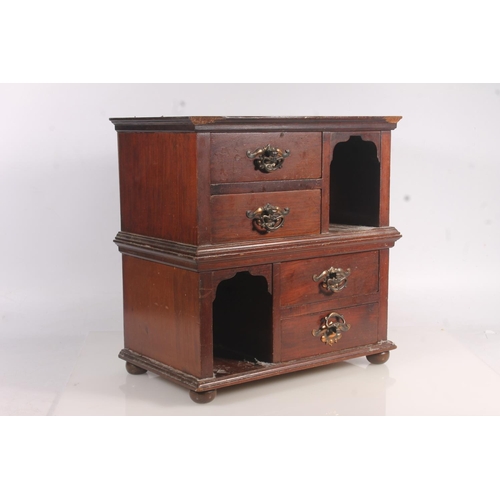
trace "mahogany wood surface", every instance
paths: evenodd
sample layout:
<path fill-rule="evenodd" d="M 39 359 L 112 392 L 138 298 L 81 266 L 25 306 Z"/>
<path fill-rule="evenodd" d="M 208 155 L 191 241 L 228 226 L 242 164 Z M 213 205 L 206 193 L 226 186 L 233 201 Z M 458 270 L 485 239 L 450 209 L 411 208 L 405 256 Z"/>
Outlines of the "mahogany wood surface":
<path fill-rule="evenodd" d="M 289 180 L 294 179 L 313 179 L 321 177 L 321 133 L 317 132 L 310 133 L 282 132 L 276 133 L 218 134 L 211 134 L 211 183 L 240 182 Z M 272 147 L 290 151 L 290 155 L 284 159 L 281 168 L 271 172 L 263 172 L 254 166 L 254 160 L 247 157 L 247 151 L 254 151 L 264 147 L 268 144 Z"/>
<path fill-rule="evenodd" d="M 395 228 L 389 227 L 382 228 L 335 226 L 330 225 L 330 233 L 303 237 L 278 238 L 255 242 L 250 241 L 232 242 L 199 246 L 189 245 L 120 232 L 114 240 L 123 254 L 134 256 L 157 262 L 170 264 L 180 268 L 205 271 L 296 260 L 332 255 L 389 248 L 402 236 Z"/>
<path fill-rule="evenodd" d="M 277 181 L 260 182 L 240 183 L 212 184 L 210 191 L 212 195 L 224 194 L 241 193 L 267 192 L 280 191 L 290 191 L 303 190 L 320 189 L 323 187 L 323 183 L 321 179 L 303 179 L 299 180 Z"/>
<path fill-rule="evenodd" d="M 198 378 L 152 359 L 141 355 L 125 348 L 120 351 L 119 358 L 133 363 L 189 389 L 199 392 L 217 389 L 312 368 L 391 350 L 396 349 L 396 345 L 390 341 L 383 341 L 373 344 L 365 345 L 339 351 L 334 351 L 323 355 L 313 356 L 287 362 L 273 363 L 260 363 L 214 358 L 214 376 L 206 378 Z"/>
<path fill-rule="evenodd" d="M 387 340 L 388 314 L 388 309 L 389 267 L 389 249 L 379 251 L 379 275 L 380 305 L 378 323 L 378 341 Z"/>
<path fill-rule="evenodd" d="M 213 319 L 212 314 L 213 302 L 215 299 L 215 288 L 214 284 L 213 273 L 210 272 L 200 273 L 199 305 L 200 303 L 200 325 L 199 329 L 201 373 L 205 376 L 211 376 L 213 372 Z"/>
<path fill-rule="evenodd" d="M 145 356 L 153 358 L 174 368 L 185 371 L 199 377 L 208 376 L 212 371 L 211 365 L 202 370 L 201 353 L 199 285 L 199 273 L 188 271 L 127 256 L 123 256 L 124 321 L 125 347 Z"/>
<path fill-rule="evenodd" d="M 381 301 L 379 292 L 371 294 L 363 295 L 358 295 L 347 297 L 338 297 L 328 302 L 320 302 L 302 303 L 297 305 L 284 308 L 281 308 L 281 318 L 286 318 L 305 315 L 311 313 L 320 313 L 324 311 L 325 307 L 330 307 L 330 309 L 339 309 L 377 302 Z"/>
<path fill-rule="evenodd" d="M 390 352 L 388 351 L 387 351 L 379 353 L 366 356 L 368 361 L 373 364 L 382 364 L 388 361 L 388 360 L 390 356 Z"/>
<path fill-rule="evenodd" d="M 378 321 L 378 304 L 374 303 L 344 308 L 337 308 L 331 307 L 320 312 L 316 312 L 300 316 L 287 317 L 282 320 L 282 330 L 281 334 L 282 342 L 282 362 L 317 355 L 327 354 L 332 351 L 337 351 L 363 345 L 373 344 L 377 343 Z M 333 347 L 322 342 L 320 338 L 312 335 L 312 331 L 320 328 L 323 318 L 333 312 L 339 313 L 344 316 L 346 323 L 351 325 L 349 331 L 342 333 L 342 337 Z"/>
<path fill-rule="evenodd" d="M 204 116 L 200 117 L 157 117 L 111 118 L 110 121 L 114 124 L 117 131 L 140 131 L 144 132 L 159 131 L 182 132 L 190 131 L 203 132 L 232 132 L 303 131 L 307 132 L 316 131 L 352 131 L 356 132 L 372 130 L 377 131 L 395 129 L 401 117 L 396 116 L 338 117 L 327 116 L 305 117 L 268 117 L 224 117 L 220 116 L 214 117 Z"/>
<path fill-rule="evenodd" d="M 326 132 L 323 133 L 322 154 L 322 179 L 323 183 L 322 188 L 322 195 L 321 208 L 322 212 L 321 231 L 323 233 L 328 233 L 330 224 L 330 172 L 333 153 L 332 142 L 332 133 Z"/>
<path fill-rule="evenodd" d="M 212 222 L 210 215 L 210 169 L 209 165 L 210 161 L 210 134 L 206 133 L 197 133 L 197 198 L 196 202 L 198 206 L 197 222 L 198 224 L 198 245 L 206 244 L 210 243 Z M 191 200 L 196 194 L 187 192 L 183 203 L 191 203 Z"/>
<path fill-rule="evenodd" d="M 255 193 L 212 196 L 211 201 L 212 235 L 212 241 L 216 243 L 223 242 L 256 240 L 261 241 L 274 238 L 283 238 L 291 236 L 319 234 L 320 230 L 320 190 L 305 190 L 301 191 L 283 191 L 264 193 Z M 281 209 L 288 208 L 289 212 L 282 227 L 275 231 L 264 233 L 256 230 L 252 221 L 246 216 L 247 211 L 254 211 L 268 203 Z"/>
<path fill-rule="evenodd" d="M 142 368 L 132 364 L 133 363 L 126 362 L 126 368 L 127 372 L 133 375 L 138 375 L 146 373 L 147 371 L 146 369 Z"/>
<path fill-rule="evenodd" d="M 252 265 L 241 267 L 234 267 L 222 270 L 216 271 L 212 273 L 212 280 L 214 292 L 221 281 L 231 279 L 238 273 L 247 272 L 254 276 L 261 276 L 265 278 L 267 283 L 267 291 L 272 294 L 273 288 L 273 276 L 272 265 L 268 264 L 264 265 Z"/>
<path fill-rule="evenodd" d="M 190 389 L 193 402 L 211 402 L 219 388 L 364 356 L 372 363 L 384 363 L 395 346 L 387 337 L 389 250 L 402 235 L 389 225 L 389 205 L 391 132 L 401 117 L 164 117 L 158 118 L 111 118 L 118 133 L 121 221 L 121 229 L 115 240 L 123 257 L 123 277 L 125 346 L 118 356 L 125 360 L 128 372 L 136 374 L 149 370 Z M 289 209 L 282 228 L 268 233 L 257 230 L 246 214 L 268 204 Z M 292 152 L 279 170 L 268 173 L 259 171 L 245 153 L 268 145 Z M 331 347 L 311 334 L 332 311 L 343 315 L 351 328 Z M 336 293 L 324 291 L 312 277 L 332 267 L 352 270 L 344 289 Z"/>
<path fill-rule="evenodd" d="M 196 134 L 137 133 L 118 134 L 120 181 L 121 227 L 122 231 L 191 244 L 197 244 L 197 220 L 198 216 L 197 187 Z"/>
<path fill-rule="evenodd" d="M 378 251 L 355 253 L 294 261 L 283 263 L 281 267 L 281 306 L 286 307 L 305 303 L 324 302 L 335 303 L 335 299 L 375 293 L 378 291 L 379 270 L 378 265 Z M 331 292 L 326 290 L 321 286 L 321 282 L 314 282 L 313 277 L 332 267 L 345 270 L 350 269 L 350 274 L 348 278 L 346 287 L 337 292 Z"/>
<path fill-rule="evenodd" d="M 196 392 L 191 390 L 190 393 L 190 397 L 193 402 L 200 404 L 205 404 L 211 402 L 215 398 L 217 394 L 216 390 L 207 391 L 203 392 Z"/>

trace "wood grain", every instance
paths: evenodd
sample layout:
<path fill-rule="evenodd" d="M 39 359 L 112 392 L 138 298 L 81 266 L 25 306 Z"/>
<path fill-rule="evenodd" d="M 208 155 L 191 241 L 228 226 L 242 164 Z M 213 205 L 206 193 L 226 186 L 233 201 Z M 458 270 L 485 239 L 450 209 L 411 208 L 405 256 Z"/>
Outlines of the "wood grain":
<path fill-rule="evenodd" d="M 329 233 L 330 217 L 330 170 L 333 153 L 332 142 L 332 134 L 328 132 L 324 132 L 322 139 L 322 182 L 321 215 L 322 220 L 321 223 L 321 233 Z"/>
<path fill-rule="evenodd" d="M 252 241 L 229 242 L 199 247 L 120 232 L 114 240 L 123 254 L 139 257 L 156 262 L 169 264 L 180 268 L 201 271 L 208 271 L 279 262 L 317 258 L 322 256 L 389 248 L 402 236 L 395 228 L 389 227 L 384 228 L 331 226 L 331 232 L 325 234 L 289 239 L 267 239 L 256 244 Z"/>
<path fill-rule="evenodd" d="M 304 303 L 327 302 L 334 306 L 336 299 L 371 294 L 378 292 L 378 280 L 379 276 L 378 261 L 378 252 L 371 252 L 353 253 L 342 255 L 334 255 L 315 259 L 299 260 L 281 264 L 281 306 L 286 307 Z M 347 279 L 347 287 L 336 293 L 326 291 L 321 287 L 319 282 L 315 282 L 312 277 L 320 274 L 331 267 L 351 270 L 351 274 Z"/>
<path fill-rule="evenodd" d="M 380 302 L 378 325 L 378 341 L 387 340 L 388 318 L 388 304 L 389 272 L 389 249 L 380 250 L 380 256 L 379 267 L 380 271 L 379 276 Z"/>
<path fill-rule="evenodd" d="M 200 335 L 200 310 L 199 273 L 192 272 L 123 255 L 124 322 L 125 347 L 178 369 L 199 377 L 211 375 L 212 367 L 210 363 L 202 363 L 202 345 Z"/>
<path fill-rule="evenodd" d="M 119 133 L 118 138 L 120 185 L 121 223 L 122 231 L 191 244 L 197 244 L 197 220 L 198 216 L 197 185 L 196 134 L 182 133 L 178 134 L 158 133 Z"/>
<path fill-rule="evenodd" d="M 210 134 L 206 133 L 197 133 L 197 200 L 193 200 L 195 194 L 187 195 L 183 202 L 185 204 L 197 203 L 198 207 L 197 219 L 198 231 L 198 236 L 197 245 L 209 244 L 211 240 L 211 226 L 212 222 L 210 216 L 210 170 L 209 166 L 210 158 Z"/>
<path fill-rule="evenodd" d="M 305 357 L 319 355 L 363 345 L 377 343 L 378 317 L 378 303 L 373 303 L 352 307 L 336 309 L 330 308 L 317 313 L 313 313 L 301 316 L 289 317 L 282 320 L 282 361 L 286 361 L 298 359 Z M 312 336 L 312 331 L 320 328 L 322 319 L 332 312 L 336 312 L 344 316 L 346 323 L 351 325 L 350 330 L 342 334 L 342 338 L 332 347 L 322 342 L 320 338 Z"/>
<path fill-rule="evenodd" d="M 306 190 L 304 191 L 296 191 L 240 194 L 212 196 L 211 201 L 212 233 L 212 242 L 217 243 L 235 241 L 257 240 L 263 242 L 269 239 L 303 235 L 320 234 L 320 190 Z M 289 208 L 290 212 L 285 218 L 284 226 L 274 232 L 262 233 L 255 229 L 252 220 L 246 216 L 246 212 L 250 210 L 254 211 L 268 203 L 281 208 Z"/>
<path fill-rule="evenodd" d="M 211 134 L 211 183 L 267 181 L 298 179 L 313 179 L 321 177 L 321 132 L 311 133 L 277 132 L 273 133 L 223 134 Z M 255 168 L 254 161 L 246 156 L 247 151 L 254 151 L 269 144 L 284 151 L 289 150 L 291 155 L 284 159 L 281 169 L 267 173 Z"/>

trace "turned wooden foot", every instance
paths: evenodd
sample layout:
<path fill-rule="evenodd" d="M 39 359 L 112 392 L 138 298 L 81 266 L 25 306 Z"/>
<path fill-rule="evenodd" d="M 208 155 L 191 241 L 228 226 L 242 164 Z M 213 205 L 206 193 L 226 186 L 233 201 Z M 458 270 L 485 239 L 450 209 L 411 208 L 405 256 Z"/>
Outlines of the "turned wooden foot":
<path fill-rule="evenodd" d="M 190 393 L 190 398 L 196 403 L 201 404 L 205 404 L 211 402 L 215 397 L 217 393 L 217 391 L 216 390 L 212 390 L 203 392 L 196 392 L 191 390 Z"/>
<path fill-rule="evenodd" d="M 147 370 L 139 367 L 128 362 L 126 362 L 126 369 L 128 373 L 135 375 L 143 374 L 146 373 Z"/>
<path fill-rule="evenodd" d="M 366 356 L 367 359 L 370 363 L 375 364 L 382 364 L 386 362 L 389 358 L 390 356 L 390 352 L 388 351 L 387 351 L 375 354 Z"/>

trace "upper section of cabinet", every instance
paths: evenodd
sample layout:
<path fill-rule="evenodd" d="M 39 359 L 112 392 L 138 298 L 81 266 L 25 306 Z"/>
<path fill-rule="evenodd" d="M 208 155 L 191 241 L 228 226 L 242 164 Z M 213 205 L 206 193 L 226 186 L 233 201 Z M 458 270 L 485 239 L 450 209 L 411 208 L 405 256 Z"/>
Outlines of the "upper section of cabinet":
<path fill-rule="evenodd" d="M 121 219 L 121 232 L 195 246 L 248 244 L 256 245 L 279 239 L 297 242 L 300 238 L 329 238 L 338 233 L 340 226 L 356 226 L 360 231 L 367 227 L 377 228 L 389 226 L 389 192 L 391 132 L 401 117 L 178 117 L 174 118 L 121 118 L 111 119 L 118 131 Z"/>

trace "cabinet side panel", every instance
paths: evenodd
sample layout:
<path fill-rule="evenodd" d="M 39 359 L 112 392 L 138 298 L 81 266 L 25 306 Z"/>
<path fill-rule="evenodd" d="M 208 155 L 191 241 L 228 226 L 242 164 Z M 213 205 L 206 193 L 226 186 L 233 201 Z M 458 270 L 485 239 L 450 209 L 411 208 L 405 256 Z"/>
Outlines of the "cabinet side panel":
<path fill-rule="evenodd" d="M 197 244 L 197 201 L 196 134 L 192 133 L 118 133 L 118 142 L 120 178 L 121 230 L 127 232 L 191 244 Z"/>
<path fill-rule="evenodd" d="M 198 377 L 202 376 L 200 325 L 199 274 L 185 270 L 123 255 L 124 317 L 125 347 L 165 364 Z"/>

